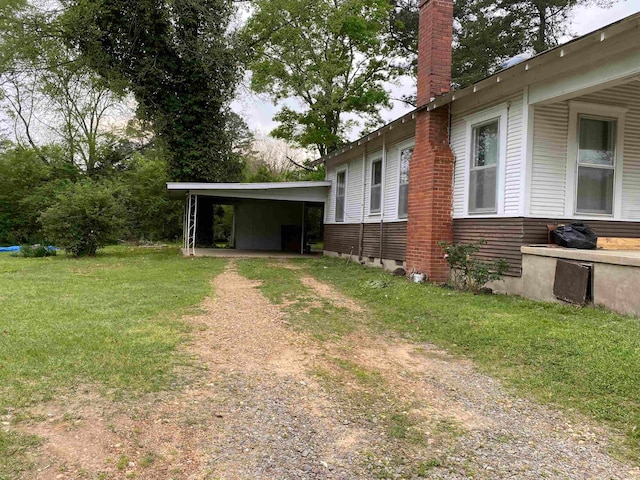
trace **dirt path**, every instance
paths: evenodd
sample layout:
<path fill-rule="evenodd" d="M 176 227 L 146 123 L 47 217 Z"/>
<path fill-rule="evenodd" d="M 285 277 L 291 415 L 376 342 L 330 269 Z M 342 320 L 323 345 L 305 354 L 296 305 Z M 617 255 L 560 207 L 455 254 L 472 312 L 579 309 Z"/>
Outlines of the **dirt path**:
<path fill-rule="evenodd" d="M 31 472 L 23 478 L 54 479 L 100 479 L 117 478 L 170 479 L 321 479 L 420 478 L 453 479 L 473 478 L 640 479 L 639 471 L 608 456 L 609 433 L 585 421 L 576 423 L 557 412 L 508 395 L 496 381 L 477 372 L 469 361 L 455 359 L 427 345 L 420 346 L 387 339 L 375 338 L 361 331 L 334 342 L 318 342 L 287 326 L 285 309 L 268 303 L 253 283 L 239 275 L 232 263 L 214 282 L 215 299 L 203 303 L 204 314 L 187 319 L 197 328 L 188 350 L 199 359 L 203 371 L 186 380 L 187 387 L 129 402 L 108 402 L 88 385 L 32 412 L 33 420 L 20 428 L 45 438 L 42 448 L 32 453 L 39 466 L 36 473 Z M 368 314 L 361 306 L 329 286 L 301 274 L 301 282 L 320 296 L 356 316 Z"/>

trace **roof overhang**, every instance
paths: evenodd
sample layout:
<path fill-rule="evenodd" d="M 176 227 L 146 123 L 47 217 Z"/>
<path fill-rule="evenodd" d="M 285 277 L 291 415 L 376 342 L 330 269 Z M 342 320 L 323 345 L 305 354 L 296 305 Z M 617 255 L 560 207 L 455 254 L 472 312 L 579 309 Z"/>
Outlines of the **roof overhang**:
<path fill-rule="evenodd" d="M 271 200 L 322 203 L 326 201 L 327 191 L 332 183 L 328 181 L 308 181 L 306 182 L 286 182 L 250 183 L 167 183 L 167 190 L 170 198 L 183 198 L 189 194 L 223 198 L 227 200 L 242 199 Z"/>
<path fill-rule="evenodd" d="M 567 70 L 579 70 L 590 69 L 600 60 L 616 55 L 625 50 L 634 51 L 637 47 L 638 32 L 640 28 L 640 12 L 624 18 L 607 26 L 536 55 L 529 59 L 497 72 L 461 90 L 455 90 L 434 98 L 429 102 L 417 109 L 433 110 L 457 101 L 483 93 L 483 91 L 512 84 L 518 87 L 539 83 L 547 79 L 566 75 Z M 594 52 L 592 47 L 600 46 L 606 47 L 598 52 Z"/>

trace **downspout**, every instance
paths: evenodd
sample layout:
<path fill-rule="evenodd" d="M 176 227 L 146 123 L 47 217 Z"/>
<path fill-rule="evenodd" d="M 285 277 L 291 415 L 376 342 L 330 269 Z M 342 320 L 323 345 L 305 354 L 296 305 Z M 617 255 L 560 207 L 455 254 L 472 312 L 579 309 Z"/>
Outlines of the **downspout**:
<path fill-rule="evenodd" d="M 452 102 L 448 102 L 448 136 L 447 141 L 449 146 L 451 147 L 451 142 L 452 122 Z M 455 161 L 455 156 L 454 158 L 454 163 Z"/>
<path fill-rule="evenodd" d="M 381 186 L 380 199 L 381 203 L 380 208 L 380 225 L 379 252 L 380 265 L 384 265 L 383 260 L 383 241 L 384 225 L 385 203 L 385 174 L 387 163 L 386 133 L 383 136 L 383 144 L 381 172 Z"/>
<path fill-rule="evenodd" d="M 365 208 L 366 198 L 366 185 L 367 181 L 366 168 L 368 145 L 369 144 L 365 143 L 363 157 L 363 171 L 362 169 L 363 180 L 362 184 L 363 188 L 361 203 L 361 220 L 360 227 L 359 250 L 359 261 L 362 261 L 363 255 L 364 229 Z"/>
<path fill-rule="evenodd" d="M 450 206 L 451 228 L 451 240 L 454 244 L 453 238 L 453 234 L 454 224 L 453 220 L 454 206 L 454 193 L 456 177 L 456 165 L 457 159 L 455 154 L 453 154 L 453 173 L 452 178 L 449 180 L 452 182 L 451 189 L 451 202 Z M 447 142 L 448 146 L 452 153 L 453 153 L 453 149 L 451 145 L 452 123 L 452 102 L 448 102 L 448 123 Z"/>

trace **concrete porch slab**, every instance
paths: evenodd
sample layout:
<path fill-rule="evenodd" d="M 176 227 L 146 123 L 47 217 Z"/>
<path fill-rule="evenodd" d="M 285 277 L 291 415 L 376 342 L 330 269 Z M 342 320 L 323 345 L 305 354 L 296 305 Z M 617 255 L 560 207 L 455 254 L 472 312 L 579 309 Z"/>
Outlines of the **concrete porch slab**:
<path fill-rule="evenodd" d="M 185 248 L 181 248 L 183 256 L 207 257 L 230 258 L 271 258 L 286 259 L 309 258 L 314 258 L 322 255 L 322 252 L 307 254 L 298 254 L 290 252 L 270 251 L 248 250 L 241 250 L 218 248 L 195 248 L 195 255 L 190 255 Z"/>
<path fill-rule="evenodd" d="M 640 251 L 636 250 L 606 250 L 602 249 L 586 250 L 565 248 L 554 245 L 532 245 L 530 246 L 521 246 L 521 252 L 525 255 L 532 255 L 544 257 L 549 257 L 582 261 L 628 266 L 640 267 Z"/>

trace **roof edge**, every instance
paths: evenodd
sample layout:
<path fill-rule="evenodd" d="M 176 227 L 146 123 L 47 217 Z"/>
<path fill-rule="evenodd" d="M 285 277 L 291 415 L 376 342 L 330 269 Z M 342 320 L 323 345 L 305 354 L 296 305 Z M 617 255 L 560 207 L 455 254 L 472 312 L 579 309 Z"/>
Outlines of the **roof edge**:
<path fill-rule="evenodd" d="M 166 187 L 168 191 L 181 190 L 261 190 L 282 189 L 305 188 L 314 188 L 329 187 L 332 183 L 328 181 L 302 181 L 298 182 L 273 182 L 251 183 L 214 183 L 192 182 L 167 182 Z"/>

